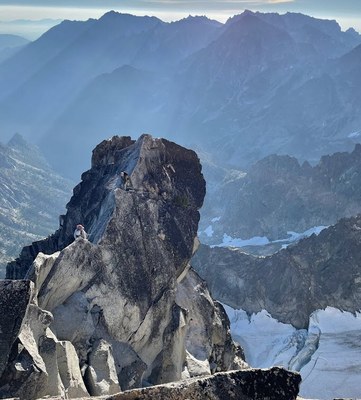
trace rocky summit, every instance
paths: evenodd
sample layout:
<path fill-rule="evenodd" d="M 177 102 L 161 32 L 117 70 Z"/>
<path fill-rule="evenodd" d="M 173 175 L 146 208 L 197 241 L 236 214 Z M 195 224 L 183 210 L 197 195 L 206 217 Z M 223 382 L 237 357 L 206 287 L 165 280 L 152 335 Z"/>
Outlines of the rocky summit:
<path fill-rule="evenodd" d="M 229 321 L 221 305 L 212 299 L 204 283 L 188 264 L 197 246 L 196 236 L 199 218 L 199 212 L 205 193 L 205 185 L 198 157 L 195 153 L 166 140 L 143 135 L 136 142 L 128 137 L 114 137 L 99 144 L 93 152 L 91 169 L 83 174 L 81 183 L 76 186 L 65 215 L 61 216 L 59 229 L 51 236 L 24 248 L 19 259 L 9 264 L 7 270 L 7 281 L 1 285 L 1 333 L 1 359 L 0 398 L 17 397 L 28 400 L 46 396 L 61 396 L 69 398 L 110 395 L 124 390 L 212 374 L 216 372 L 244 367 L 241 349 L 234 344 L 229 333 Z M 89 239 L 79 238 L 74 241 L 73 233 L 77 224 L 84 225 Z M 19 304 L 17 309 L 12 309 L 12 304 Z"/>

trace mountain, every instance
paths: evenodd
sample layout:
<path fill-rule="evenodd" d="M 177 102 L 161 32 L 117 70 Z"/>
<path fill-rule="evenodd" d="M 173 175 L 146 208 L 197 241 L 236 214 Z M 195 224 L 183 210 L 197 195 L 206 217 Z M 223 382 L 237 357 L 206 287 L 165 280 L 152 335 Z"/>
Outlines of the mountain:
<path fill-rule="evenodd" d="M 245 173 L 218 179 L 220 183 L 216 191 L 212 195 L 212 199 L 218 199 L 205 204 L 202 214 L 202 218 L 200 239 L 205 243 L 218 245 L 222 242 L 224 235 L 245 240 L 255 237 L 265 237 L 272 241 L 278 241 L 279 247 L 284 243 L 280 239 L 286 239 L 292 231 L 301 233 L 315 227 L 333 225 L 342 217 L 350 217 L 361 212 L 360 194 L 361 178 L 359 171 L 361 167 L 361 147 L 358 143 L 351 153 L 344 152 L 322 157 L 318 164 L 312 167 L 307 161 L 301 165 L 294 157 L 271 155 L 257 162 Z M 212 234 L 204 231 L 212 229 Z"/>
<path fill-rule="evenodd" d="M 1 239 L 0 258 L 1 276 L 3 276 L 6 263 L 17 256 L 23 246 L 51 233 L 58 224 L 58 216 L 62 211 L 71 191 L 71 183 L 58 175 L 51 169 L 45 159 L 40 153 L 39 149 L 27 143 L 19 134 L 15 134 L 7 145 L 0 145 L 0 235 Z"/>
<path fill-rule="evenodd" d="M 7 266 L 7 280 L 0 281 L 0 304 L 1 312 L 0 392 L 2 397 L 18 397 L 29 400 L 49 396 L 77 398 L 90 396 L 109 396 L 122 390 L 212 375 L 223 370 L 223 378 L 234 376 L 232 398 L 259 399 L 296 399 L 300 376 L 280 369 L 267 371 L 251 370 L 232 372 L 230 376 L 226 371 L 245 368 L 241 348 L 235 345 L 229 333 L 229 321 L 222 306 L 213 300 L 204 282 L 190 266 L 189 261 L 197 246 L 196 236 L 200 210 L 205 194 L 205 184 L 198 157 L 194 152 L 167 140 L 143 135 L 136 142 L 129 137 L 115 137 L 101 142 L 93 151 L 91 168 L 82 174 L 82 180 L 75 188 L 58 230 L 52 235 L 24 248 L 19 258 Z M 80 221 L 85 226 L 89 240 L 80 237 L 74 240 L 73 230 Z M 127 173 L 132 185 L 125 189 L 121 174 Z M 224 391 L 218 389 L 212 398 L 224 399 Z M 212 379 L 203 381 L 207 385 L 212 385 Z M 213 381 L 222 377 L 215 375 Z"/>
<path fill-rule="evenodd" d="M 26 45 L 26 44 L 30 43 L 30 41 L 20 36 L 8 34 L 0 34 L 0 51 L 1 51 L 7 48 L 17 47 Z"/>
<path fill-rule="evenodd" d="M 359 337 L 361 330 L 361 320 L 359 311 L 361 306 L 360 265 L 361 215 L 343 220 L 324 230 L 317 235 L 313 235 L 270 256 L 258 257 L 247 254 L 237 249 L 201 246 L 192 260 L 192 265 L 209 286 L 213 295 L 219 301 L 230 306 L 226 308 L 231 321 L 232 336 L 245 348 L 246 361 L 253 367 L 269 367 L 273 365 L 281 365 L 291 370 L 300 371 L 303 378 L 300 391 L 301 397 L 322 399 L 339 398 L 355 398 L 359 396 L 359 380 L 360 354 Z"/>
<path fill-rule="evenodd" d="M 0 34 L 0 64 L 8 58 L 12 56 L 17 52 L 24 46 L 31 42 L 30 41 L 22 37 L 17 35 L 7 34 Z"/>
<path fill-rule="evenodd" d="M 218 28 L 214 23 L 205 23 L 202 19 L 194 24 L 183 21 L 167 24 L 154 17 L 137 17 L 132 15 L 109 12 L 98 20 L 89 20 L 85 22 L 66 21 L 51 29 L 20 54 L 0 66 L 0 86 L 3 100 L 0 118 L 6 122 L 16 117 L 24 132 L 36 139 L 48 128 L 48 124 L 60 115 L 86 85 L 99 75 L 110 72 L 125 65 L 144 66 L 152 63 L 158 68 L 160 58 L 170 67 L 182 57 L 186 56 L 212 38 L 212 32 Z M 171 50 L 176 43 L 175 51 Z M 198 36 L 195 41 L 193 34 Z M 185 32 L 189 35 L 185 39 Z M 77 123 L 75 129 L 80 128 Z"/>
<path fill-rule="evenodd" d="M 349 57 L 361 42 L 360 36 L 354 31 L 342 32 L 336 21 L 323 21 L 300 14 L 262 14 L 248 11 L 221 24 L 203 17 L 191 17 L 172 23 L 165 23 L 154 17 L 139 17 L 111 12 L 99 19 L 82 22 L 66 21 L 53 28 L 13 57 L 0 65 L 0 79 L 2 136 L 18 129 L 49 152 L 49 159 L 61 171 L 69 176 L 77 176 L 86 166 L 86 154 L 102 137 L 100 131 L 108 138 L 121 129 L 134 136 L 146 131 L 175 140 L 182 144 L 210 153 L 218 165 L 238 169 L 248 168 L 251 164 L 272 153 L 287 154 L 314 163 L 324 154 L 351 149 L 357 139 L 359 99 L 352 88 L 357 82 L 357 57 L 351 57 L 355 66 L 353 80 L 346 73 L 351 67 Z M 72 147 L 72 152 L 63 156 L 67 161 L 62 163 L 55 148 L 64 148 L 74 136 L 78 140 Z"/>

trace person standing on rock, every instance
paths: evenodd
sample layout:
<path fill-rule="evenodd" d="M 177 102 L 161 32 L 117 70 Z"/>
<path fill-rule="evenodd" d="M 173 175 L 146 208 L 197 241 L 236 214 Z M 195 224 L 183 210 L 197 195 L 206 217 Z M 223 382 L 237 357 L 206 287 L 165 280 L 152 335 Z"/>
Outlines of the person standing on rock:
<path fill-rule="evenodd" d="M 128 190 L 133 189 L 131 181 L 129 176 L 127 172 L 123 171 L 120 174 L 122 181 L 123 189 L 126 191 L 130 191 Z"/>
<path fill-rule="evenodd" d="M 83 226 L 84 225 L 78 224 L 74 232 L 74 239 L 83 238 L 83 239 L 87 239 L 87 234 Z"/>

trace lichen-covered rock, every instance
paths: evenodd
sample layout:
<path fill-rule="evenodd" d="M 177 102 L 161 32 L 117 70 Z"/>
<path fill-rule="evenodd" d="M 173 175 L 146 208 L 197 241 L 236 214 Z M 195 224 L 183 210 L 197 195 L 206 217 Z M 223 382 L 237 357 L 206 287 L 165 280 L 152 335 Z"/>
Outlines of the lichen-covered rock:
<path fill-rule="evenodd" d="M 210 377 L 195 379 L 191 379 L 176 383 L 129 391 L 109 397 L 108 400 L 200 400 L 208 399 L 219 400 L 296 400 L 301 379 L 299 374 L 290 372 L 280 368 L 275 367 L 269 370 L 248 369 L 246 370 L 218 373 Z"/>

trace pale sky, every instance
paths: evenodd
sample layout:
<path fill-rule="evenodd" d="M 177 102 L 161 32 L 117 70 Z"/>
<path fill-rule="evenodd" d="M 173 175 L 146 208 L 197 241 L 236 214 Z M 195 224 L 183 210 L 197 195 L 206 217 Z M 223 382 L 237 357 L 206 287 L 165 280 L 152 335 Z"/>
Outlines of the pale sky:
<path fill-rule="evenodd" d="M 284 13 L 288 11 L 299 12 L 319 18 L 336 19 L 344 30 L 352 26 L 361 33 L 361 0 L 230 0 L 224 1 L 214 0 L 76 0 L 0 0 L 0 33 L 21 33 L 21 29 L 29 30 L 28 37 L 33 38 L 55 23 L 50 21 L 39 23 L 27 24 L 23 22 L 11 23 L 8 22 L 21 19 L 30 20 L 55 19 L 85 20 L 89 18 L 98 18 L 106 12 L 112 10 L 140 15 L 154 15 L 165 21 L 177 20 L 189 15 L 206 15 L 211 18 L 224 22 L 231 16 L 241 13 L 246 9 L 256 11 Z M 13 29 L 13 32 L 6 32 Z"/>

